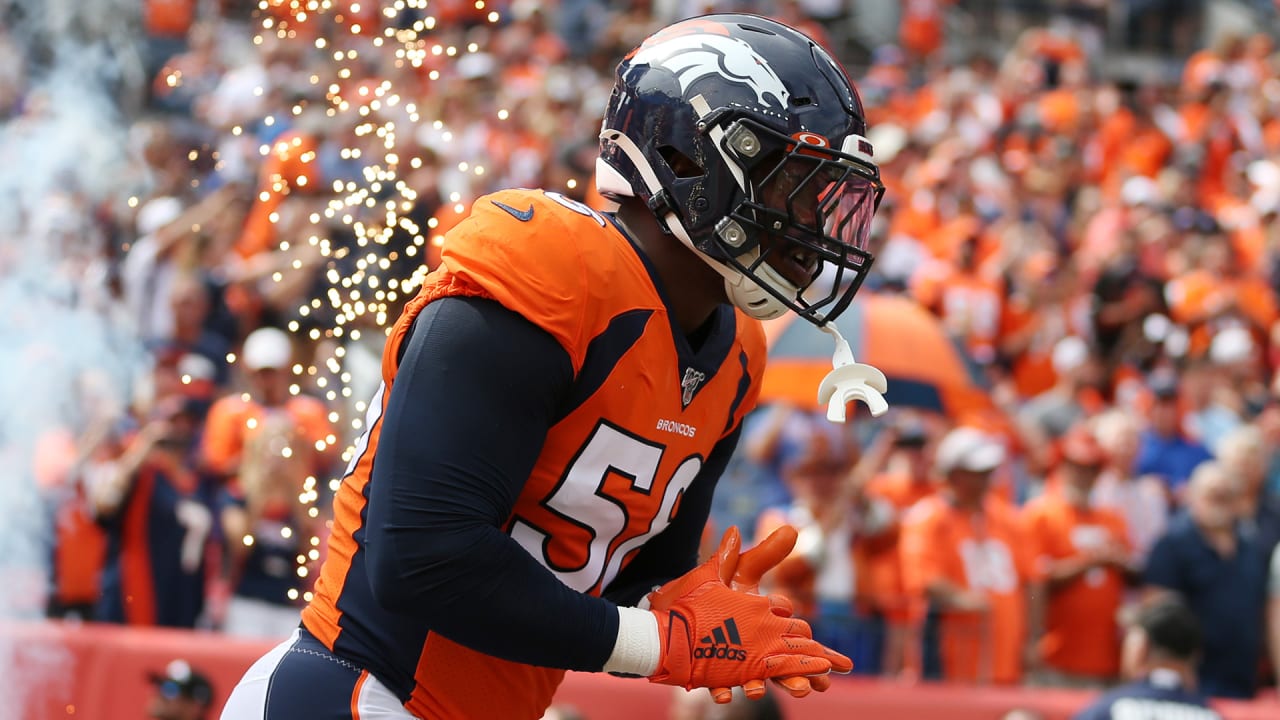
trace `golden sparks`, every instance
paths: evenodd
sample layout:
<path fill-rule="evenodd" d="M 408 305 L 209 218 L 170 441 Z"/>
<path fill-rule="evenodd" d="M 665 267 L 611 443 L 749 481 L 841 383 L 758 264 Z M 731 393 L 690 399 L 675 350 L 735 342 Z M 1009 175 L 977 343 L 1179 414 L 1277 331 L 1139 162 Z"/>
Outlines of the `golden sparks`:
<path fill-rule="evenodd" d="M 320 143 L 299 132 L 285 132 L 257 149 L 273 173 L 259 190 L 258 201 L 272 208 L 266 217 L 278 231 L 277 248 L 295 259 L 269 276 L 274 283 L 285 283 L 296 272 L 313 272 L 317 261 L 323 281 L 320 290 L 300 304 L 287 330 L 311 341 L 318 350 L 310 361 L 292 366 L 289 392 L 296 396 L 310 389 L 330 404 L 329 421 L 348 428 L 314 443 L 317 453 L 344 444 L 343 463 L 353 458 L 355 440 L 364 429 L 366 402 L 352 396 L 352 374 L 347 369 L 348 343 L 385 337 L 399 313 L 399 305 L 415 294 L 427 272 L 428 247 L 441 245 L 440 220 L 414 218 L 419 195 L 406 176 L 430 163 L 408 139 L 424 123 L 450 141 L 453 132 L 439 119 L 426 119 L 412 98 L 424 92 L 423 86 L 401 87 L 396 83 L 436 81 L 451 64 L 482 49 L 477 42 L 456 46 L 433 41 L 438 21 L 426 0 L 258 0 L 260 30 L 254 40 L 256 46 L 293 44 L 303 51 L 322 54 L 328 62 L 327 75 L 311 72 L 302 82 L 316 91 L 312 100 L 297 100 L 281 114 L 261 118 L 262 125 L 302 128 L 307 117 L 320 115 L 327 124 L 326 141 L 338 143 L 336 158 L 344 169 L 341 177 L 320 178 Z M 297 497 L 308 518 L 319 518 L 322 492 L 336 493 L 341 479 L 307 477 Z M 321 555 L 322 538 L 310 534 L 296 558 L 296 575 L 305 582 Z M 301 223 L 282 204 L 292 195 L 312 199 Z M 437 215 L 464 213 L 467 204 L 455 194 L 446 200 Z M 481 0 L 473 5 L 490 24 L 502 18 Z M 485 175 L 484 162 L 459 163 L 458 172 Z M 311 592 L 290 591 L 290 599 L 310 600 Z M 174 85 L 182 82 L 180 74 L 164 81 Z M 231 132 L 238 137 L 246 130 L 236 126 Z M 508 119 L 505 108 L 497 118 Z"/>

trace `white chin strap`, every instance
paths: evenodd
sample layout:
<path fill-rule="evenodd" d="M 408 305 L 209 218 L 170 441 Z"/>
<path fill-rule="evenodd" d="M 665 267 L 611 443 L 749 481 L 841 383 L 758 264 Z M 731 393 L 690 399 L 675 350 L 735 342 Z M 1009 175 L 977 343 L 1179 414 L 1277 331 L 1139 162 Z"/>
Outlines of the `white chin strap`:
<path fill-rule="evenodd" d="M 866 403 L 873 417 L 887 412 L 888 404 L 882 394 L 887 391 L 887 379 L 881 371 L 872 366 L 855 362 L 849 345 L 832 324 L 825 324 L 820 327 L 836 340 L 836 350 L 833 356 L 833 369 L 820 384 L 818 395 L 819 403 L 827 405 L 827 417 L 831 422 L 846 422 L 848 403 L 858 401 Z M 668 212 L 662 219 L 677 238 L 724 278 L 727 296 L 731 302 L 749 316 L 761 320 L 774 319 L 786 313 L 789 308 L 762 287 L 753 279 L 698 250 L 677 216 Z M 605 129 L 599 138 L 615 145 L 625 153 L 639 172 L 650 192 L 655 195 L 664 189 L 638 146 L 628 137 L 617 130 Z M 603 195 L 634 196 L 630 183 L 602 158 L 597 158 L 597 188 Z M 762 280 L 769 283 L 784 294 L 799 295 L 800 290 L 784 278 L 765 262 L 756 271 Z M 704 114 L 705 101 L 699 95 L 691 101 L 695 109 Z M 710 131 L 718 147 L 722 129 L 716 127 Z M 744 262 L 754 262 L 759 252 L 758 248 L 744 257 Z M 727 165 L 738 175 L 735 164 L 726 158 Z"/>

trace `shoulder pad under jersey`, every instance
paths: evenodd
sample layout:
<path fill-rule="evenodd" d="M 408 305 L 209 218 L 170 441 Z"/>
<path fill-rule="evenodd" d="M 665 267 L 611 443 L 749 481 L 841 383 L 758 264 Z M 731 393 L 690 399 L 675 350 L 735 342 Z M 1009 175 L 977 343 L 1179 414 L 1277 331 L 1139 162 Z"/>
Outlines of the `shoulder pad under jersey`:
<path fill-rule="evenodd" d="M 609 243 L 603 236 L 615 232 L 603 217 L 581 204 L 550 191 L 518 189 L 500 191 L 477 199 L 469 216 L 446 234 L 441 258 L 450 273 L 483 290 L 489 296 L 548 331 L 569 352 L 576 368 L 580 367 L 584 343 L 581 337 L 593 276 L 600 273 L 597 250 Z"/>

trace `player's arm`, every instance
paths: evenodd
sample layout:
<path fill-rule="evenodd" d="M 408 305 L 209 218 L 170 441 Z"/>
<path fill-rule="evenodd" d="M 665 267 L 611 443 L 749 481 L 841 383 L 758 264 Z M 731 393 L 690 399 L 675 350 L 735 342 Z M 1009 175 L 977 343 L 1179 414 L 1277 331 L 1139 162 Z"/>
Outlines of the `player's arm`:
<path fill-rule="evenodd" d="M 647 593 L 694 568 L 698 563 L 699 545 L 710 511 L 714 490 L 738 443 L 741 425 L 715 446 L 693 482 L 680 498 L 676 515 L 666 529 L 645 544 L 637 553 L 635 558 L 621 571 L 605 591 L 604 596 L 619 605 L 635 607 Z"/>
<path fill-rule="evenodd" d="M 559 580 L 502 531 L 574 380 L 568 353 L 548 334 L 519 315 L 490 300 L 445 297 L 426 306 L 407 340 L 387 403 L 369 491 L 366 544 L 370 579 L 376 600 L 389 610 L 427 620 L 435 632 L 476 650 L 512 661 L 578 670 L 601 670 L 618 634 L 618 610 L 608 601 L 576 592 Z"/>

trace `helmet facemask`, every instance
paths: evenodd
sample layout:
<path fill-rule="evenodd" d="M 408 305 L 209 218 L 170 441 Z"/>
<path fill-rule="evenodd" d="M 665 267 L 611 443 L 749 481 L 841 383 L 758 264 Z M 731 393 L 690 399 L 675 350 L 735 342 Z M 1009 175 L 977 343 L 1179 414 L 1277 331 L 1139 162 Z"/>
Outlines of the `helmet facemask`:
<path fill-rule="evenodd" d="M 828 148 L 826 138 L 812 133 L 797 133 L 793 139 L 747 117 L 730 122 L 723 131 L 711 131 L 725 162 L 739 171 L 733 173 L 744 191 L 716 224 L 707 253 L 762 288 L 774 302 L 819 325 L 846 309 L 871 267 L 872 257 L 867 247 L 872 219 L 884 192 L 877 167 L 870 159 L 870 144 L 855 135 L 844 143 L 853 153 Z"/>

